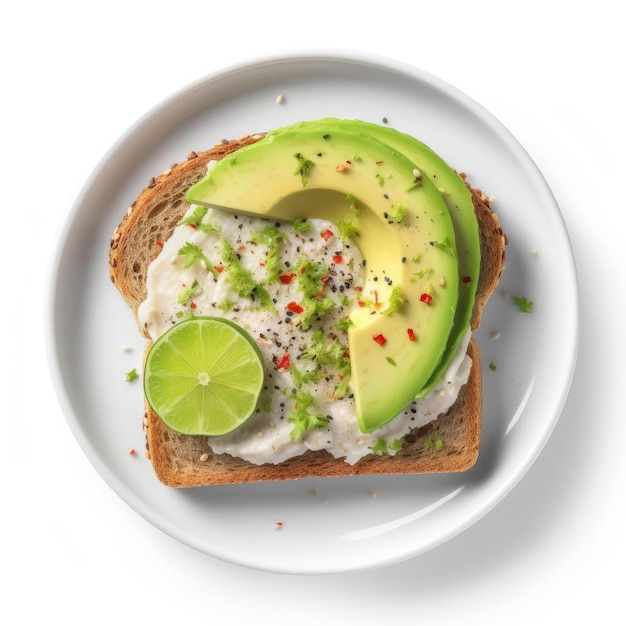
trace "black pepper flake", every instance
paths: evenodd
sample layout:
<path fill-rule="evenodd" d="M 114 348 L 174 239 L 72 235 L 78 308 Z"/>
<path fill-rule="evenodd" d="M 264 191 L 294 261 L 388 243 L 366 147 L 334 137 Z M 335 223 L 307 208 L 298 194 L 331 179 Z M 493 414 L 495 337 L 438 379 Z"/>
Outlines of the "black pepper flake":
<path fill-rule="evenodd" d="M 330 139 L 330 135 L 329 134 L 325 134 L 324 136 L 323 134 L 323 139 L 328 140 Z"/>
<path fill-rule="evenodd" d="M 406 263 L 407 262 L 407 258 L 406 257 L 402 257 L 401 261 L 402 263 Z"/>

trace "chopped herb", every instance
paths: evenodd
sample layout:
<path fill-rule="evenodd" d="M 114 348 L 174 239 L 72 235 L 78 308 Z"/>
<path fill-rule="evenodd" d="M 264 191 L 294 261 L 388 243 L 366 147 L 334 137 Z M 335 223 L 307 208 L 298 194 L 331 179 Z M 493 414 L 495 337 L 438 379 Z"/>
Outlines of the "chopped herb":
<path fill-rule="evenodd" d="M 306 159 L 301 153 L 297 153 L 293 155 L 298 162 L 297 166 L 294 172 L 294 175 L 300 175 L 301 177 L 303 187 L 306 187 L 308 183 L 306 176 L 308 175 L 309 171 L 314 165 L 313 161 Z"/>
<path fill-rule="evenodd" d="M 346 350 L 341 342 L 328 338 L 322 330 L 317 330 L 311 333 L 311 344 L 301 352 L 301 359 L 315 362 L 318 366 L 325 366 L 329 365 L 337 369 L 343 374 L 350 374 L 350 365 L 349 358 L 346 354 Z"/>
<path fill-rule="evenodd" d="M 495 363 L 494 362 L 490 362 L 489 365 L 489 369 L 492 371 L 496 371 L 497 369 L 497 367 Z"/>
<path fill-rule="evenodd" d="M 176 224 L 178 226 L 189 225 L 204 233 L 215 232 L 221 232 L 221 225 L 218 223 L 203 223 L 202 221 L 208 210 L 208 207 L 196 206 L 190 213 Z"/>
<path fill-rule="evenodd" d="M 211 261 L 206 256 L 197 244 L 190 242 L 186 242 L 184 246 L 178 250 L 178 254 L 184 257 L 183 268 L 187 269 L 198 261 L 203 261 L 207 269 L 217 279 L 218 273 Z"/>
<path fill-rule="evenodd" d="M 434 241 L 430 241 L 430 245 L 443 251 L 454 256 L 455 253 L 454 246 L 450 239 L 447 236 L 442 242 Z"/>
<path fill-rule="evenodd" d="M 323 290 L 324 282 L 328 274 L 328 268 L 322 263 L 314 261 L 303 255 L 299 259 L 294 269 L 299 288 L 304 297 L 300 304 L 304 307 L 304 311 L 299 320 L 302 328 L 306 330 L 310 327 L 312 320 L 321 318 L 336 306 L 333 300 L 323 294 Z"/>
<path fill-rule="evenodd" d="M 335 386 L 334 393 L 334 397 L 338 399 L 344 398 L 348 394 L 350 390 L 349 378 L 345 377 Z"/>
<path fill-rule="evenodd" d="M 432 268 L 431 267 L 427 267 L 417 272 L 414 272 L 413 275 L 417 281 L 417 279 L 422 279 L 432 272 Z"/>
<path fill-rule="evenodd" d="M 386 357 L 386 361 L 392 365 L 394 366 L 398 366 L 397 365 L 395 361 L 395 360 L 390 357 Z"/>
<path fill-rule="evenodd" d="M 310 232 L 312 229 L 312 225 L 304 218 L 298 218 L 293 222 L 292 227 L 294 231 L 300 234 L 304 234 Z"/>
<path fill-rule="evenodd" d="M 139 379 L 139 375 L 135 367 L 133 369 L 126 373 L 126 381 L 131 383 Z"/>
<path fill-rule="evenodd" d="M 388 216 L 390 221 L 400 223 L 405 219 L 406 215 L 406 207 L 401 203 L 393 203 Z"/>
<path fill-rule="evenodd" d="M 514 301 L 517 306 L 519 311 L 525 313 L 530 313 L 534 306 L 534 302 L 524 297 L 513 297 Z"/>
<path fill-rule="evenodd" d="M 268 291 L 261 285 L 256 282 L 250 270 L 246 269 L 240 264 L 238 256 L 228 241 L 223 236 L 221 238 L 223 249 L 223 258 L 228 274 L 229 280 L 233 288 L 240 297 L 244 297 L 259 302 L 261 306 L 267 308 L 272 305 L 271 297 Z"/>
<path fill-rule="evenodd" d="M 328 418 L 320 414 L 309 411 L 309 408 L 314 405 L 314 399 L 311 394 L 300 389 L 296 394 L 295 401 L 295 405 L 290 417 L 288 418 L 288 422 L 294 425 L 290 433 L 290 437 L 292 441 L 300 441 L 304 435 L 312 430 L 323 428 L 328 422 Z"/>
<path fill-rule="evenodd" d="M 338 320 L 335 325 L 335 329 L 342 331 L 347 331 L 350 327 L 354 325 L 354 323 L 348 318 L 345 318 Z"/>
<path fill-rule="evenodd" d="M 439 437 L 436 438 L 432 437 L 427 437 L 422 444 L 425 449 L 435 448 L 437 450 L 441 450 L 443 447 L 443 440 Z"/>
<path fill-rule="evenodd" d="M 265 245 L 267 248 L 266 266 L 268 283 L 277 283 L 280 279 L 279 271 L 280 267 L 280 253 L 282 244 L 286 241 L 286 235 L 273 225 L 268 225 L 261 230 L 254 233 L 252 237 L 252 243 Z"/>
<path fill-rule="evenodd" d="M 402 439 L 395 439 L 390 442 L 388 442 L 384 439 L 381 438 L 377 440 L 376 444 L 369 447 L 373 454 L 380 456 L 401 450 L 404 443 Z"/>
<path fill-rule="evenodd" d="M 390 295 L 389 300 L 388 307 L 383 311 L 383 315 L 389 316 L 393 316 L 394 313 L 401 309 L 401 308 L 405 303 L 405 299 L 402 292 L 401 288 L 398 286 L 394 286 Z"/>
<path fill-rule="evenodd" d="M 348 240 L 358 235 L 357 228 L 353 225 L 352 220 L 338 220 L 337 225 L 339 232 L 338 236 L 341 242 L 344 243 Z"/>
<path fill-rule="evenodd" d="M 178 303 L 183 304 L 187 303 L 197 291 L 199 288 L 199 284 L 197 280 L 194 280 L 191 286 L 182 291 L 178 296 Z"/>
<path fill-rule="evenodd" d="M 346 196 L 346 200 L 348 203 L 350 208 L 356 211 L 358 210 L 358 206 L 356 197 L 352 193 L 348 193 Z"/>
<path fill-rule="evenodd" d="M 230 311 L 235 307 L 237 303 L 231 300 L 225 300 L 217 305 L 217 308 L 223 312 L 226 313 Z"/>
<path fill-rule="evenodd" d="M 177 226 L 186 225 L 198 226 L 207 212 L 209 208 L 200 206 L 196 206 L 191 213 L 182 219 L 177 223 Z"/>

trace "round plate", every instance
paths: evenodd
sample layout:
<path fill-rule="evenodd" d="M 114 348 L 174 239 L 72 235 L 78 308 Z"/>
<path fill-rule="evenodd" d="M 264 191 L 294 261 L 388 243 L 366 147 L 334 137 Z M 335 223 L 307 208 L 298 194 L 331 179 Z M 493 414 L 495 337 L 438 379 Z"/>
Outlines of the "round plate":
<path fill-rule="evenodd" d="M 500 501 L 528 470 L 549 437 L 563 407 L 574 370 L 578 339 L 577 281 L 571 248 L 559 209 L 541 173 L 511 134 L 479 105 L 453 87 L 417 69 L 387 59 L 335 52 L 273 57 L 232 67 L 188 86 L 154 108 L 117 141 L 86 182 L 72 206 L 57 247 L 49 290 L 46 332 L 50 367 L 62 409 L 78 442 L 103 479 L 140 515 L 170 536 L 209 555 L 248 567 L 287 573 L 327 573 L 379 567 L 423 553 L 463 531 Z M 108 277 L 109 238 L 129 205 L 149 180 L 194 150 L 203 150 L 222 140 L 326 115 L 386 123 L 426 142 L 455 168 L 468 172 L 469 180 L 495 198 L 494 207 L 509 238 L 506 269 L 499 288 L 487 307 L 478 336 L 483 358 L 484 404 L 481 456 L 473 469 L 462 474 L 324 479 L 178 490 L 160 485 L 144 455 L 142 385 L 125 382 L 126 371 L 141 367 L 144 342 L 127 307 Z M 525 297 L 535 302 L 531 313 L 519 312 L 513 297 Z"/>

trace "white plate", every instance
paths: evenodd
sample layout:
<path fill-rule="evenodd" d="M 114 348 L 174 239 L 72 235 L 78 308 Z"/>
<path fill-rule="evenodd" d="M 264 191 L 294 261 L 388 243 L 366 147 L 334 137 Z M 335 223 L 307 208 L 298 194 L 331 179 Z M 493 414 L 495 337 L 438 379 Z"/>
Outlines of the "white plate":
<path fill-rule="evenodd" d="M 528 470 L 552 432 L 566 398 L 575 365 L 578 336 L 577 280 L 571 249 L 561 214 L 543 177 L 522 147 L 490 114 L 458 90 L 415 68 L 377 57 L 334 52 L 275 57 L 231 67 L 183 89 L 150 111 L 115 144 L 87 181 L 72 206 L 57 248 L 49 287 L 47 333 L 50 367 L 62 408 L 78 442 L 103 479 L 141 516 L 174 538 L 212 556 L 252 568 L 291 573 L 327 573 L 379 567 L 423 553 L 463 531 L 500 501 Z M 473 470 L 460 475 L 349 478 L 176 490 L 160 485 L 143 453 L 141 385 L 125 382 L 125 372 L 140 366 L 143 344 L 129 310 L 109 280 L 107 258 L 110 235 L 128 206 L 149 179 L 193 151 L 204 149 L 222 140 L 322 116 L 353 117 L 394 126 L 425 141 L 455 167 L 468 171 L 472 182 L 496 198 L 494 206 L 509 237 L 508 263 L 499 291 L 489 303 L 479 337 L 484 363 L 484 429 L 480 458 Z M 521 312 L 502 293 L 531 298 L 536 304 L 531 314 Z M 273 529 L 277 521 L 285 522 L 280 531 Z M 275 101 L 280 93 L 286 98 L 281 105 Z"/>

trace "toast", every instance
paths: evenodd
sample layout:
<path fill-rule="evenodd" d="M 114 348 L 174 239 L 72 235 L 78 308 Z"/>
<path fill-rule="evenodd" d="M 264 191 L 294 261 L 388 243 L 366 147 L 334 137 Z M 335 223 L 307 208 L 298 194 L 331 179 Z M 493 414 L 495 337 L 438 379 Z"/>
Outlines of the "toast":
<path fill-rule="evenodd" d="M 460 472 L 471 468 L 478 458 L 482 418 L 482 372 L 479 347 L 473 337 L 467 346 L 472 365 L 468 381 L 463 385 L 455 403 L 448 412 L 406 436 L 402 449 L 393 456 L 370 454 L 352 465 L 323 451 L 311 451 L 278 464 L 257 465 L 226 454 L 213 454 L 206 437 L 179 434 L 168 428 L 145 402 L 144 428 L 146 435 L 146 452 L 160 481 L 171 487 L 188 487 L 321 477 L 379 474 L 410 474 Z M 159 245 L 168 239 L 177 223 L 190 206 L 185 197 L 187 190 L 206 175 L 207 164 L 262 138 L 264 134 L 260 133 L 221 143 L 204 152 L 192 152 L 184 162 L 175 164 L 161 175 L 153 178 L 132 204 L 112 235 L 109 253 L 109 266 L 111 280 L 131 309 L 139 326 L 138 307 L 147 297 L 146 278 L 149 265 L 160 251 Z M 506 239 L 496 214 L 492 212 L 489 198 L 465 182 L 471 192 L 480 234 L 481 258 L 480 273 L 471 323 L 472 331 L 479 328 L 484 307 L 495 289 L 504 269 Z M 426 444 L 439 439 L 445 443 L 441 448 Z M 138 328 L 148 340 L 146 350 L 151 346 L 146 329 Z"/>

